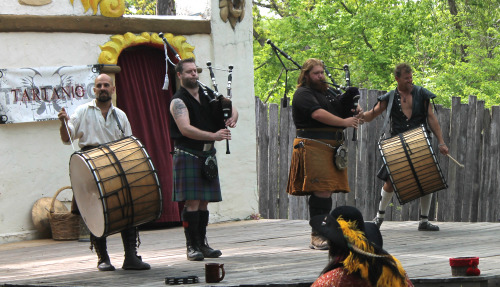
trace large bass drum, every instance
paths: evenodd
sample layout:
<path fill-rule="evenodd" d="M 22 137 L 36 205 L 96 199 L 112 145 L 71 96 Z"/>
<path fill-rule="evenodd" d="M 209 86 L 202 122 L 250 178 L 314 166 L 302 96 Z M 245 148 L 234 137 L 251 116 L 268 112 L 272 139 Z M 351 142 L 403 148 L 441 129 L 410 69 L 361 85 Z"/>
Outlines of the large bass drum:
<path fill-rule="evenodd" d="M 75 199 L 82 217 L 91 233 L 97 237 L 107 236 L 138 225 L 159 219 L 162 209 L 162 198 L 160 185 L 156 171 L 146 150 L 137 138 L 131 136 L 116 141 L 101 145 L 91 150 L 75 152 L 70 159 L 70 178 Z"/>
<path fill-rule="evenodd" d="M 423 124 L 421 127 L 405 132 L 385 140 L 379 142 L 378 147 L 385 165 L 389 174 L 390 179 L 400 203 L 403 204 L 434 192 L 447 188 L 447 184 L 434 152 L 431 145 L 430 140 Z"/>

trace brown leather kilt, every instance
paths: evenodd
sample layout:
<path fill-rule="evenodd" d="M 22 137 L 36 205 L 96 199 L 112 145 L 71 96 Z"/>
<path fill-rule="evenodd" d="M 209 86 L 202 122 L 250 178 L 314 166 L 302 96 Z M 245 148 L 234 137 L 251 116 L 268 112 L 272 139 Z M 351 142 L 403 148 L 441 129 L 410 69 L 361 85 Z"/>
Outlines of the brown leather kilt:
<path fill-rule="evenodd" d="M 309 195 L 314 192 L 319 192 L 330 191 L 336 193 L 346 193 L 350 192 L 347 174 L 347 169 L 341 170 L 337 169 L 333 161 L 335 150 L 330 146 L 337 147 L 343 142 L 334 140 L 314 140 L 302 138 L 295 138 L 293 144 L 293 150 L 289 175 L 289 179 L 287 189 L 287 193 L 291 195 Z M 303 146 L 299 143 L 303 142 Z M 329 144 L 329 146 L 323 143 Z"/>

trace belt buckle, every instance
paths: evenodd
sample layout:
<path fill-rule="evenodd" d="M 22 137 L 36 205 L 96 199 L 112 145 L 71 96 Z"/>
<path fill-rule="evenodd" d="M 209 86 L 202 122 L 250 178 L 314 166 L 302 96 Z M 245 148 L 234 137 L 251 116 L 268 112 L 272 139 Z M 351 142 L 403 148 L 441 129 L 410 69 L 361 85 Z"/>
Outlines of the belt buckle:
<path fill-rule="evenodd" d="M 214 144 L 209 143 L 205 143 L 203 147 L 203 151 L 210 151 L 212 149 L 213 145 Z"/>

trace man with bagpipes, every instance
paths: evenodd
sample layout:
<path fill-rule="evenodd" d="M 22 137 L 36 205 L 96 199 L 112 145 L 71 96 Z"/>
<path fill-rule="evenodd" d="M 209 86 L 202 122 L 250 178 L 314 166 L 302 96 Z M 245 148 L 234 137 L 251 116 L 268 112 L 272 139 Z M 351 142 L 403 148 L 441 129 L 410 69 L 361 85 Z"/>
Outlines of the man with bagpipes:
<path fill-rule="evenodd" d="M 412 69 L 408 64 L 404 63 L 395 66 L 394 75 L 398 85 L 395 89 L 378 98 L 378 103 L 369 111 L 363 113 L 362 118 L 368 123 L 387 110 L 387 114 L 383 130 L 385 130 L 385 126 L 390 117 L 391 123 L 391 136 L 393 137 L 421 126 L 426 130 L 428 129 L 427 124 L 432 132 L 437 138 L 439 151 L 444 155 L 448 155 L 448 148 L 444 142 L 441 129 L 437 118 L 430 104 L 430 100 L 436 97 L 433 93 L 422 87 L 413 84 Z M 385 163 L 376 176 L 385 181 L 381 191 L 381 198 L 376 216 L 373 220 L 379 228 L 384 220 L 385 210 L 390 202 L 395 189 L 390 179 L 390 175 Z M 438 231 L 439 227 L 429 222 L 428 217 L 431 205 L 432 193 L 420 197 L 420 222 L 418 228 L 419 231 Z"/>
<path fill-rule="evenodd" d="M 337 89 L 330 88 L 329 83 L 325 81 L 325 65 L 320 59 L 310 58 L 300 68 L 301 73 L 298 79 L 297 89 L 294 93 L 292 107 L 293 120 L 297 130 L 296 138 L 294 140 L 287 192 L 291 195 L 303 196 L 309 195 L 309 208 L 310 218 L 319 215 L 328 215 L 332 207 L 332 201 L 331 194 L 336 193 L 346 193 L 350 191 L 347 178 L 347 171 L 346 150 L 343 144 L 345 140 L 344 129 L 348 127 L 357 128 L 362 121 L 359 115 L 363 111 L 356 105 L 359 98 L 359 90 L 354 87 L 348 87 L 344 94 Z M 329 249 L 325 238 L 321 236 L 313 229 L 311 235 L 311 241 L 310 248 L 324 250 Z"/>
<path fill-rule="evenodd" d="M 218 105 L 222 99 L 217 100 L 214 91 L 209 89 L 198 81 L 197 67 L 193 58 L 189 58 L 178 61 L 175 70 L 180 82 L 180 88 L 174 95 L 170 105 L 171 121 L 171 137 L 174 141 L 174 181 L 173 200 L 184 202 L 184 208 L 182 212 L 182 218 L 186 240 L 187 254 L 187 259 L 191 261 L 199 261 L 205 258 L 216 258 L 222 255 L 221 250 L 216 250 L 210 247 L 206 238 L 207 227 L 209 219 L 208 202 L 218 202 L 222 200 L 216 157 L 215 141 L 231 140 L 231 131 L 225 127 L 235 128 L 238 118 L 238 113 L 234 105 L 227 114 L 227 119 L 224 115 L 224 106 Z"/>

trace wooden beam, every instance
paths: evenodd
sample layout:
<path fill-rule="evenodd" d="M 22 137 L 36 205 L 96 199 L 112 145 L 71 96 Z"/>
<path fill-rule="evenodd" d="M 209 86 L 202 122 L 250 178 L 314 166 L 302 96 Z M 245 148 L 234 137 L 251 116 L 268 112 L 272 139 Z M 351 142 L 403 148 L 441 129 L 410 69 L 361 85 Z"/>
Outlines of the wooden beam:
<path fill-rule="evenodd" d="M 184 19 L 173 16 L 130 17 L 125 17 L 113 18 L 101 16 L 49 16 L 27 15 L 0 15 L 0 32 L 54 32 L 104 34 L 123 34 L 127 32 L 137 33 L 148 32 L 166 32 L 179 35 L 210 34 L 211 32 L 210 20 Z"/>

